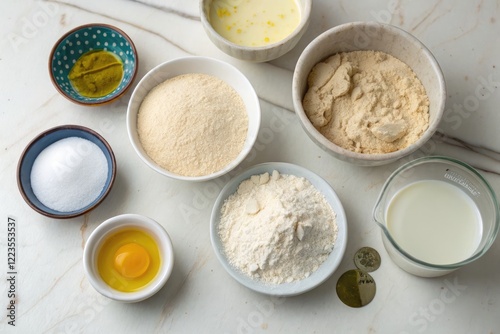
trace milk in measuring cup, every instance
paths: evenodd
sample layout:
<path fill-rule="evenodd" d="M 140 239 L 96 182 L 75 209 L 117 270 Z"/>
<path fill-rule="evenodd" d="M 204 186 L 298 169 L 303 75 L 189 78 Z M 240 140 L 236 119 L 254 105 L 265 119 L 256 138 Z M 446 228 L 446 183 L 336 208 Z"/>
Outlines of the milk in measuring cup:
<path fill-rule="evenodd" d="M 398 191 L 391 200 L 386 212 L 386 220 L 389 233 L 402 250 L 417 259 L 432 264 L 443 265 L 457 263 L 470 257 L 478 247 L 482 233 L 482 224 L 480 214 L 473 200 L 457 187 L 443 181 L 431 180 L 426 180 L 413 183 Z"/>

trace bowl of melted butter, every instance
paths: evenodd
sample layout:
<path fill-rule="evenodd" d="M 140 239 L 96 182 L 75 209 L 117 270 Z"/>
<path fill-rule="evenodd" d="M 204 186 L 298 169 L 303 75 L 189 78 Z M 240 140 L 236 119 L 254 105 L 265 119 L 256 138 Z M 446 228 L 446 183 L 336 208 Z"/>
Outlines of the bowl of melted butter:
<path fill-rule="evenodd" d="M 309 23 L 312 4 L 312 0 L 275 0 L 271 1 L 263 0 L 244 1 L 224 0 L 200 0 L 200 9 L 202 25 L 211 41 L 221 50 L 232 57 L 251 62 L 266 62 L 278 58 L 293 49 L 307 29 Z"/>

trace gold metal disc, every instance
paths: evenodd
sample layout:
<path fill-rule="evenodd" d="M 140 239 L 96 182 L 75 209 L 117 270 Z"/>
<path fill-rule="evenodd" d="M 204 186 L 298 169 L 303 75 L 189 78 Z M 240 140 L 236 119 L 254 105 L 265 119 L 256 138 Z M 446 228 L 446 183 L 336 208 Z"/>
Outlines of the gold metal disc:
<path fill-rule="evenodd" d="M 339 278 L 336 287 L 336 291 L 338 296 L 343 303 L 351 307 L 358 308 L 369 304 L 374 298 L 376 291 L 376 285 L 374 279 L 367 273 L 358 269 L 354 269 L 346 272 Z"/>

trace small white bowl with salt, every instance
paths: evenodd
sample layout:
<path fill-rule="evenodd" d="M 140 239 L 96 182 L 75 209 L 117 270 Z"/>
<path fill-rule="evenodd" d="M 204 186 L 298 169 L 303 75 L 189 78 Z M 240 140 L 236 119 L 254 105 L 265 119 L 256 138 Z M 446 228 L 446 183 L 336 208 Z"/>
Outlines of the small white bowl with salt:
<path fill-rule="evenodd" d="M 101 203 L 111 190 L 116 174 L 116 161 L 111 147 L 101 135 L 91 129 L 77 125 L 65 125 L 52 128 L 41 133 L 29 143 L 23 152 L 18 163 L 17 176 L 18 185 L 21 195 L 29 206 L 40 214 L 53 218 L 65 219 L 80 216 L 92 210 Z"/>

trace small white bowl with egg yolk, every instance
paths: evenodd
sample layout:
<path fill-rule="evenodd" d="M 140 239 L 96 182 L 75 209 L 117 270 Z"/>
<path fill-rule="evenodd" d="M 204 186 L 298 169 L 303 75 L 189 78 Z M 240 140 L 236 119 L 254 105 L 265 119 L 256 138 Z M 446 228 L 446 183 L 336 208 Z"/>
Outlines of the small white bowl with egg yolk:
<path fill-rule="evenodd" d="M 169 236 L 164 227 L 151 218 L 134 214 L 123 214 L 109 219 L 100 224 L 90 235 L 85 245 L 83 259 L 85 273 L 90 283 L 99 293 L 113 300 L 128 303 L 143 301 L 156 293 L 164 286 L 171 274 L 174 262 L 173 247 Z"/>

